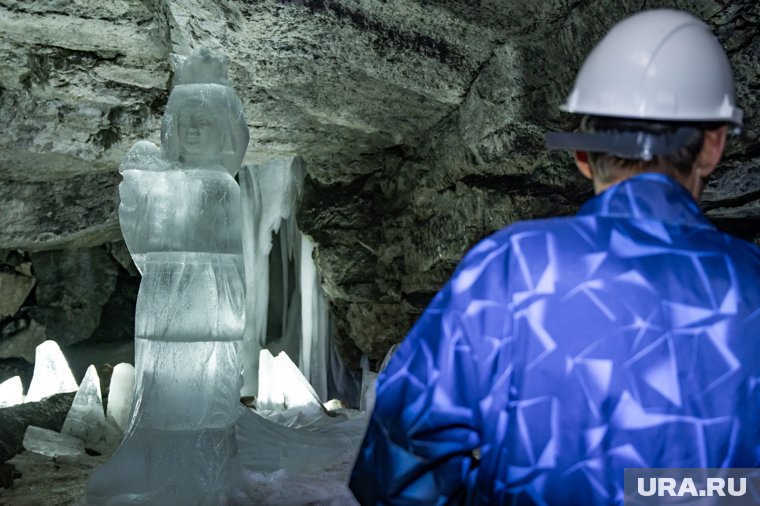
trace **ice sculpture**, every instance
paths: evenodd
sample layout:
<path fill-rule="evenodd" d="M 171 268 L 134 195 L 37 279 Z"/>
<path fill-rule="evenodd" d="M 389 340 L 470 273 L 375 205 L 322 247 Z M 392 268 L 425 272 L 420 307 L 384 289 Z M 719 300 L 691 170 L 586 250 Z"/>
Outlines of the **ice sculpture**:
<path fill-rule="evenodd" d="M 36 402 L 46 397 L 61 393 L 76 391 L 78 387 L 67 362 L 57 343 L 49 339 L 36 347 L 35 364 L 33 375 L 25 402 Z"/>
<path fill-rule="evenodd" d="M 305 172 L 299 158 L 277 158 L 263 164 L 246 167 L 240 175 L 244 211 L 243 218 L 243 245 L 245 250 L 247 294 L 247 317 L 243 352 L 244 368 L 244 395 L 257 395 L 258 363 L 260 350 L 267 348 L 275 355 L 284 350 L 297 364 L 323 402 L 328 399 L 329 312 L 312 256 L 313 244 L 297 229 L 295 215 L 297 197 L 301 191 Z"/>
<path fill-rule="evenodd" d="M 12 406 L 23 402 L 23 385 L 20 376 L 15 376 L 8 379 L 0 384 L 0 408 Z"/>
<path fill-rule="evenodd" d="M 235 423 L 243 409 L 239 401 L 242 379 L 239 352 L 244 330 L 244 291 L 239 187 L 233 178 L 243 159 L 249 136 L 240 101 L 227 81 L 227 59 L 203 50 L 187 58 L 174 58 L 174 86 L 162 121 L 160 149 L 145 140 L 134 144 L 120 168 L 123 178 L 120 188 L 119 220 L 126 243 L 142 277 L 136 308 L 135 391 L 131 416 L 124 440 L 110 461 L 94 472 L 87 486 L 88 504 L 118 504 L 205 505 L 226 502 L 241 476 L 237 453 Z"/>

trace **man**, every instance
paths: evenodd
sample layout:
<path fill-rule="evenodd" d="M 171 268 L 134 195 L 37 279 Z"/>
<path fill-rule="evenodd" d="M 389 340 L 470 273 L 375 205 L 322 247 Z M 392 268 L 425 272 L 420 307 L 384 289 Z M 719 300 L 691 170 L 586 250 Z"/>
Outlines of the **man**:
<path fill-rule="evenodd" d="M 639 13 L 614 27 L 587 59 L 564 109 L 584 116 L 581 133 L 549 134 L 547 145 L 576 151 L 576 165 L 594 184 L 597 194 L 575 217 L 517 223 L 483 240 L 468 253 L 447 285 L 439 292 L 378 379 L 377 402 L 351 478 L 351 489 L 363 504 L 623 504 L 623 470 L 627 467 L 754 467 L 760 465 L 760 248 L 717 231 L 694 202 L 722 155 L 728 126 L 741 125 L 741 111 L 734 106 L 733 78 L 725 54 L 706 24 L 683 12 L 658 10 Z"/>

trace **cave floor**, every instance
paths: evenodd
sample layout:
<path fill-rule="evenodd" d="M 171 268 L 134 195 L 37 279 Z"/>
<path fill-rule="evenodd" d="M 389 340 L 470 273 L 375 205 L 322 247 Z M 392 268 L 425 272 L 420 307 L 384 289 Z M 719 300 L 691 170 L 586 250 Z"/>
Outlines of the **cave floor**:
<path fill-rule="evenodd" d="M 281 413 L 247 417 L 243 430 L 252 436 L 237 440 L 245 447 L 240 450 L 241 459 L 245 461 L 245 480 L 243 493 L 247 498 L 246 504 L 279 506 L 298 505 L 357 505 L 346 484 L 355 455 L 356 446 L 366 423 L 365 415 L 350 409 L 348 415 L 335 418 L 323 417 L 309 422 L 309 428 L 287 427 L 288 417 Z M 21 475 L 10 488 L 0 488 L 0 506 L 88 506 L 83 498 L 88 477 L 95 468 L 109 459 L 110 455 L 53 458 L 25 451 L 8 461 Z M 302 466 L 306 454 L 313 465 Z"/>

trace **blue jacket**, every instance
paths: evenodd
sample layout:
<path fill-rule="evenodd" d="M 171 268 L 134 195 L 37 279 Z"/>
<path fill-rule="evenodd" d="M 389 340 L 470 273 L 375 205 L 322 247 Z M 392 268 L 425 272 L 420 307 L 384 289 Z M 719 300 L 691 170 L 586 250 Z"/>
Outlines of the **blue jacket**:
<path fill-rule="evenodd" d="M 449 282 L 436 296 L 377 380 L 377 403 L 351 477 L 350 488 L 363 504 L 622 504 L 624 467 L 757 467 L 760 463 L 760 248 L 717 231 L 682 186 L 662 174 L 644 174 L 617 184 L 588 202 L 575 217 L 517 223 L 483 240 L 468 253 Z"/>

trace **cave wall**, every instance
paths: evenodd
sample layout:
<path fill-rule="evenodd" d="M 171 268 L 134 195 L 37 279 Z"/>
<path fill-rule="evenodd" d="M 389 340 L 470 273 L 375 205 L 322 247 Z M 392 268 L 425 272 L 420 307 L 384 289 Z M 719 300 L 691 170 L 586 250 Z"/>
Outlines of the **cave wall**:
<path fill-rule="evenodd" d="M 545 130 L 573 128 L 576 120 L 557 111 L 584 57 L 615 21 L 644 7 L 670 6 L 690 10 L 713 25 L 735 68 L 739 104 L 745 110 L 745 132 L 730 143 L 723 164 L 705 192 L 703 206 L 722 228 L 760 243 L 760 178 L 757 174 L 760 128 L 757 117 L 760 64 L 760 7 L 755 1 L 577 1 L 513 2 L 505 0 L 112 0 L 0 0 L 0 235 L 0 269 L 13 283 L 0 280 L 0 292 L 14 285 L 18 309 L 0 320 L 0 351 L 21 333 L 52 336 L 66 342 L 129 335 L 129 309 L 134 300 L 138 278 L 118 238 L 118 164 L 134 141 L 145 138 L 157 142 L 161 114 L 169 92 L 168 54 L 205 46 L 230 56 L 230 79 L 244 104 L 252 138 L 245 163 L 298 154 L 305 159 L 308 175 L 298 212 L 299 227 L 316 241 L 315 256 L 334 315 L 341 349 L 355 364 L 362 352 L 379 361 L 391 344 L 400 340 L 466 251 L 476 240 L 518 219 L 571 214 L 592 191 L 577 174 L 568 155 L 543 150 Z"/>

